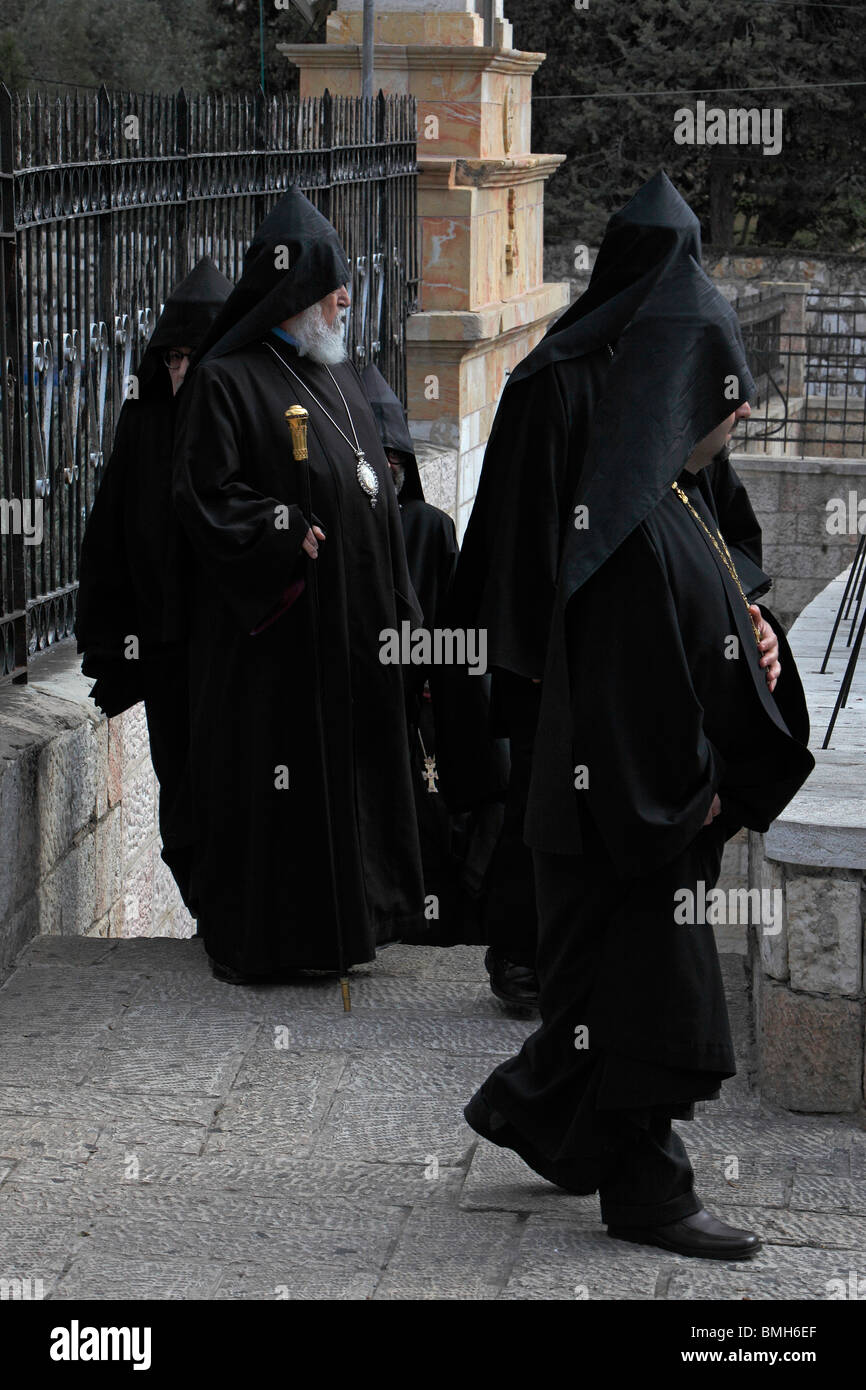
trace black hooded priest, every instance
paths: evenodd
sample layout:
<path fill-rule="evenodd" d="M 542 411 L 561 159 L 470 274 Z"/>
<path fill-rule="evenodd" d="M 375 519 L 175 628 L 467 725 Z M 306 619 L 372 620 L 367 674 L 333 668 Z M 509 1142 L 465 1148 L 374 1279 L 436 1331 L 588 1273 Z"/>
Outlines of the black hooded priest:
<path fill-rule="evenodd" d="M 700 224 L 664 172 L 658 172 L 609 221 L 586 291 L 509 376 L 496 415 L 456 575 L 452 623 L 487 628 L 489 664 L 492 670 L 494 731 L 510 738 L 511 768 L 503 831 L 491 866 L 486 928 L 490 949 L 486 958 L 493 992 L 510 1005 L 537 1003 L 535 891 L 530 852 L 522 837 L 544 663 L 562 545 L 572 525 L 572 503 L 583 474 L 595 413 L 620 387 L 611 370 L 616 343 L 653 289 L 681 257 L 701 258 Z M 771 582 L 761 570 L 761 533 L 744 488 L 722 450 L 699 480 L 702 494 L 718 519 L 751 599 L 763 593 Z M 768 624 L 764 652 L 766 667 L 775 666 L 775 640 Z"/>
<path fill-rule="evenodd" d="M 796 667 L 785 649 L 780 674 L 768 681 L 759 645 L 761 629 L 698 477 L 723 445 L 753 390 L 736 316 L 686 247 L 662 275 L 618 338 L 603 399 L 595 413 L 555 591 L 524 832 L 533 854 L 539 914 L 540 1029 L 487 1079 L 464 1113 L 472 1127 L 496 1144 L 512 1148 L 540 1175 L 573 1193 L 598 1193 L 609 1235 L 695 1256 L 729 1260 L 751 1257 L 761 1244 L 753 1233 L 729 1226 L 702 1208 L 685 1148 L 670 1120 L 692 1118 L 694 1102 L 713 1099 L 736 1068 L 711 916 L 694 906 L 717 882 L 724 842 L 743 825 L 763 832 L 802 785 L 815 763 L 807 748 L 808 718 Z"/>
<path fill-rule="evenodd" d="M 421 932 L 403 936 L 414 943 L 448 945 L 481 942 L 486 877 L 502 818 L 501 800 L 505 782 L 502 750 L 489 737 L 489 680 L 433 665 L 408 668 L 413 678 L 408 682 L 410 751 L 428 908 Z M 361 378 L 373 412 L 398 495 L 410 577 L 428 630 L 446 625 L 448 604 L 459 552 L 455 526 L 450 515 L 426 501 L 404 406 L 374 363 L 365 367 Z M 459 799 L 470 782 L 474 795 L 468 803 Z"/>
<path fill-rule="evenodd" d="M 342 971 L 373 958 L 377 945 L 398 938 L 423 916 L 423 889 L 412 793 L 401 669 L 380 661 L 380 632 L 420 618 L 408 574 L 396 495 L 366 395 L 344 349 L 342 320 L 349 302 L 350 267 L 333 226 L 294 188 L 269 213 L 248 250 L 241 279 L 193 365 L 175 451 L 174 488 L 177 512 L 194 554 L 190 665 L 192 726 L 190 780 L 195 839 L 193 882 L 199 901 L 199 926 L 217 977 L 236 983 L 298 968 Z"/>
<path fill-rule="evenodd" d="M 159 814 L 163 858 L 171 868 L 186 905 L 195 911 L 189 892 L 190 830 L 183 792 L 189 738 L 182 563 L 171 493 L 172 452 L 178 397 L 193 351 L 198 348 L 233 288 L 209 257 L 204 257 L 170 294 L 133 377 L 137 394 L 129 393 L 120 413 L 113 448 L 90 515 L 82 546 L 75 632 L 85 675 L 97 677 L 90 696 L 107 715 L 114 716 L 144 700 L 152 759 L 160 787 Z"/>

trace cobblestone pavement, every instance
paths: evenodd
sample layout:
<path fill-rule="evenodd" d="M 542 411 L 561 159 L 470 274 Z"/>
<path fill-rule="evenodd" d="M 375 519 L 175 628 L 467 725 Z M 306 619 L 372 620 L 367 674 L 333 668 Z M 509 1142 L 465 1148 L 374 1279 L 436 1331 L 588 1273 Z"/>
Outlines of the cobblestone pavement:
<path fill-rule="evenodd" d="M 488 993 L 480 948 L 388 947 L 374 964 L 353 972 L 353 1013 L 344 1016 L 333 979 L 251 989 L 221 985 L 211 978 L 200 941 L 42 937 L 30 945 L 0 995 L 0 1277 L 40 1278 L 45 1298 L 364 1299 L 824 1299 L 847 1295 L 866 1274 L 866 1135 L 856 1121 L 794 1116 L 765 1109 L 748 1089 L 749 1039 L 742 956 L 722 957 L 742 1071 L 692 1124 L 680 1124 L 706 1204 L 731 1221 L 757 1229 L 767 1245 L 752 1263 L 718 1264 L 611 1241 L 600 1224 L 597 1198 L 569 1197 L 536 1177 L 515 1156 L 477 1139 L 462 1119 L 462 1106 L 493 1065 L 516 1049 L 534 1022 L 506 1015 Z"/>

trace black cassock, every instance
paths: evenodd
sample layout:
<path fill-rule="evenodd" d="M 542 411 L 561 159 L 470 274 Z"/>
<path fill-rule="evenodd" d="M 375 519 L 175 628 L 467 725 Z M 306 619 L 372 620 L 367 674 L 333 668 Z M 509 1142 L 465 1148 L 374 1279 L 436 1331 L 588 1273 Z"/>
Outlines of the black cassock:
<path fill-rule="evenodd" d="M 123 403 L 111 453 L 90 514 L 82 546 L 75 630 L 84 674 L 96 678 L 90 697 L 111 717 L 144 700 L 152 760 L 159 783 L 159 816 L 163 858 L 171 869 L 187 906 L 195 910 L 189 891 L 190 829 L 183 796 L 188 745 L 188 696 L 183 609 L 183 559 L 171 499 L 171 464 L 177 400 L 161 353 L 168 348 L 197 348 L 231 291 L 231 284 L 206 256 L 170 294 L 136 372 L 139 396 Z"/>
<path fill-rule="evenodd" d="M 380 482 L 375 508 L 357 481 L 355 454 L 304 388 L 280 364 L 289 365 L 351 438 L 347 412 L 329 372 L 271 333 L 233 353 L 206 359 L 195 369 L 175 455 L 175 497 L 196 560 L 191 608 L 191 794 L 195 834 L 194 883 L 200 905 L 200 928 L 211 957 L 248 975 L 290 968 L 338 968 L 335 899 L 342 923 L 346 965 L 371 960 L 378 944 L 398 938 L 421 918 L 423 894 L 412 793 L 401 669 L 379 661 L 380 632 L 419 619 L 407 570 L 396 494 L 358 374 L 349 363 L 330 368 L 347 401 L 361 445 Z M 307 408 L 311 518 L 304 515 L 304 468 L 294 460 L 284 413 L 292 403 Z M 326 532 L 316 561 L 308 559 L 300 548 L 311 519 Z M 324 767 L 318 735 L 313 640 L 321 661 Z M 315 635 L 309 583 L 297 590 L 317 565 L 320 622 Z M 326 779 L 336 877 L 332 879 L 324 789 Z"/>
<path fill-rule="evenodd" d="M 482 940 L 481 918 L 489 862 L 502 819 L 500 799 L 505 777 L 503 750 L 488 736 L 489 680 L 434 665 L 408 670 L 410 756 L 428 906 L 422 930 L 403 938 L 421 944 L 449 945 Z M 448 625 L 448 608 L 459 552 L 455 526 L 451 516 L 426 501 L 404 407 L 374 363 L 361 373 L 384 448 L 398 451 L 404 472 L 398 499 L 409 572 L 427 630 Z M 474 793 L 467 803 L 462 795 L 470 782 Z"/>
<path fill-rule="evenodd" d="M 678 1220 L 700 1209 L 682 1142 L 669 1126 L 671 1117 L 689 1118 L 695 1101 L 713 1096 L 735 1066 L 712 925 L 677 920 L 677 893 L 709 891 L 717 880 L 725 840 L 743 826 L 764 831 L 804 782 L 815 762 L 807 749 L 808 717 L 796 666 L 781 637 L 782 677 L 770 695 L 747 606 L 724 562 L 706 490 L 683 466 L 695 447 L 755 391 L 735 315 L 689 253 L 676 257 L 617 342 L 604 400 L 596 413 L 577 505 L 586 508 L 587 526 L 571 529 L 564 547 L 546 659 L 525 824 L 525 839 L 532 848 L 539 909 L 540 1026 L 515 1058 L 498 1067 L 482 1086 L 483 1099 L 543 1158 L 564 1187 L 599 1194 L 607 1224 L 642 1227 Z M 715 793 L 723 814 L 703 826 Z M 670 487 L 677 480 L 704 526 Z"/>
<path fill-rule="evenodd" d="M 808 730 L 800 682 L 785 643 L 777 694 L 769 694 L 745 606 L 708 539 L 678 497 L 670 493 L 575 595 L 568 609 L 568 644 L 572 676 L 573 762 L 554 768 L 568 787 L 562 843 L 582 846 L 580 856 L 535 850 L 540 916 L 539 967 L 543 1027 L 484 1084 L 485 1097 L 555 1162 L 598 1185 L 597 1164 L 611 1133 L 600 1112 L 652 1111 L 689 1118 L 693 1101 L 712 1097 L 736 1069 L 712 924 L 680 924 L 674 917 L 675 892 L 704 883 L 708 892 L 718 879 L 724 843 L 743 824 L 764 828 L 800 786 L 814 762 L 805 746 Z M 550 843 L 552 810 L 542 784 L 555 771 L 545 764 L 536 769 L 528 838 Z M 678 480 L 708 526 L 714 521 L 695 477 L 684 472 Z M 710 827 L 701 828 L 709 801 L 717 790 L 724 812 Z M 586 766 L 589 785 L 575 792 L 572 769 Z M 729 635 L 739 639 L 739 658 L 724 657 Z M 588 1047 L 577 1046 L 575 1029 L 587 1028 Z M 799 736 L 793 739 L 782 710 Z"/>
<path fill-rule="evenodd" d="M 572 526 L 574 501 L 586 485 L 587 453 L 597 412 L 607 396 L 615 344 L 677 255 L 701 259 L 699 221 L 662 173 L 651 179 L 609 223 L 587 291 L 564 314 L 510 376 L 499 403 L 455 580 L 452 622 L 486 627 L 493 678 L 493 728 L 510 739 L 512 769 L 505 812 L 505 825 L 492 866 L 487 913 L 488 940 L 508 959 L 531 967 L 536 953 L 536 907 L 531 855 L 522 838 L 541 688 L 528 678 L 542 676 L 562 550 Z M 729 544 L 746 590 L 755 598 L 771 584 L 761 569 L 761 532 L 743 486 L 727 459 L 719 456 L 700 476 L 700 489 Z M 653 403 L 646 401 L 646 427 L 653 425 Z"/>

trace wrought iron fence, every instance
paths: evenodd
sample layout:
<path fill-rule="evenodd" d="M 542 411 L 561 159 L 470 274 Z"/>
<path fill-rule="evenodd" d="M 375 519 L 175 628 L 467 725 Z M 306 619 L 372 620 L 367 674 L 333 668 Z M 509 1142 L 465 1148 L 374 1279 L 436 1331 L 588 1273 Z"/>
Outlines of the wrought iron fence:
<path fill-rule="evenodd" d="M 738 301 L 736 305 L 758 394 L 751 419 L 743 426 L 743 442 L 736 445 L 748 452 L 768 452 L 791 456 L 866 457 L 866 296 L 856 292 L 831 293 L 775 288 L 764 294 Z"/>
<path fill-rule="evenodd" d="M 336 227 L 349 255 L 353 284 L 347 346 L 359 368 L 375 360 L 405 404 L 405 322 L 418 300 L 416 107 L 411 96 L 361 98 L 276 96 L 97 93 L 48 97 L 0 89 L 0 161 L 3 317 L 0 326 L 0 405 L 0 680 L 25 679 L 29 658 L 72 634 L 81 539 L 122 404 L 123 379 L 134 369 L 170 289 L 207 253 L 231 280 L 238 278 L 246 245 L 265 214 L 292 183 L 300 186 Z"/>

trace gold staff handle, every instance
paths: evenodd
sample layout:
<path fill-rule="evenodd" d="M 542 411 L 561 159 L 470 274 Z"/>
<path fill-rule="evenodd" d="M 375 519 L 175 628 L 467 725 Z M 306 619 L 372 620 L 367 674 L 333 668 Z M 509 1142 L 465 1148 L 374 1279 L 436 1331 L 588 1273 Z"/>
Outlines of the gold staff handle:
<path fill-rule="evenodd" d="M 304 461 L 308 459 L 307 435 L 307 424 L 310 413 L 302 406 L 297 404 L 288 408 L 285 412 L 285 417 L 291 433 L 291 442 L 293 454 L 296 461 Z"/>

